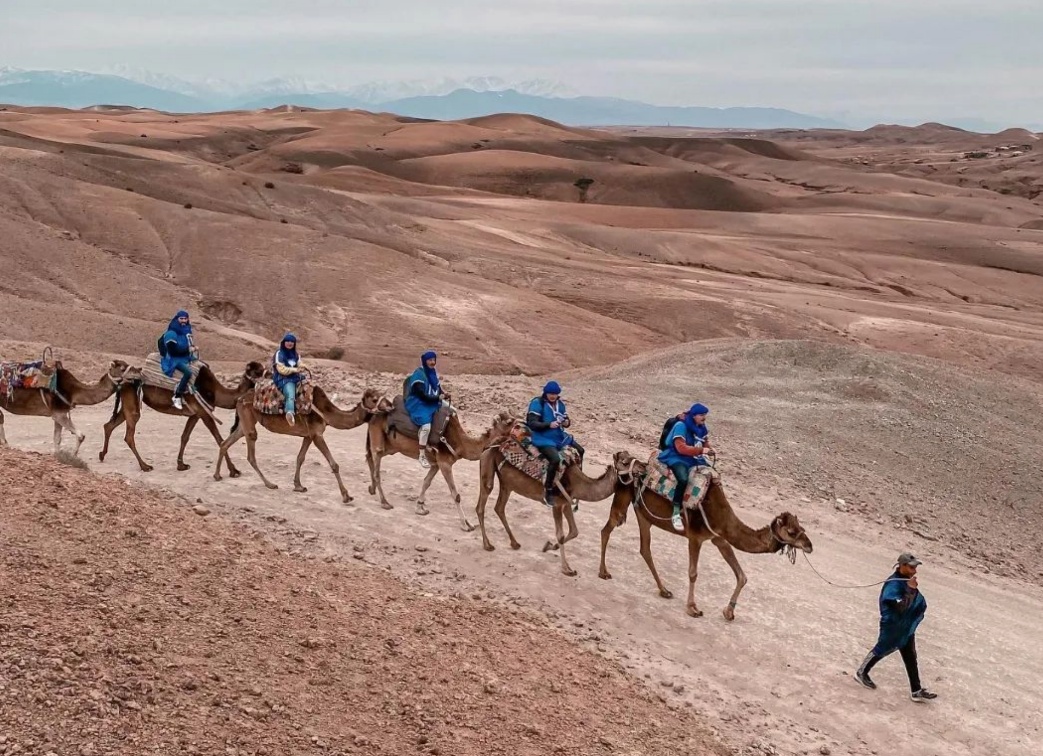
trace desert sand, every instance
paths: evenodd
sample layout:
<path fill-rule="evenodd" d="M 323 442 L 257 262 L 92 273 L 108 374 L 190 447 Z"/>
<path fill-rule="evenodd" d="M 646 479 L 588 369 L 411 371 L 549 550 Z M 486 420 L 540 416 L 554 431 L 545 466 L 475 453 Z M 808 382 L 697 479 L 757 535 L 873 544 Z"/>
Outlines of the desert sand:
<path fill-rule="evenodd" d="M 81 377 L 96 377 L 113 356 L 139 362 L 174 309 L 192 309 L 205 354 L 229 382 L 249 359 L 264 359 L 286 327 L 296 330 L 322 384 L 348 407 L 368 385 L 391 393 L 424 349 L 434 345 L 467 427 L 476 432 L 500 409 L 520 412 L 548 375 L 562 381 L 593 473 L 619 448 L 646 458 L 664 418 L 698 399 L 709 404 L 726 487 L 742 518 L 758 527 L 783 510 L 797 514 L 816 547 L 808 559 L 739 555 L 750 578 L 733 624 L 720 617 L 734 579 L 714 549 L 703 550 L 697 597 L 705 617 L 687 617 L 681 599 L 661 599 L 639 554 L 633 520 L 612 535 L 609 582 L 597 579 L 599 537 L 609 503 L 583 504 L 569 555 L 579 577 L 567 578 L 540 548 L 552 529 L 546 508 L 514 499 L 507 511 L 523 549 L 513 552 L 492 513 L 487 522 L 496 551 L 483 552 L 478 532 L 461 532 L 443 481 L 435 481 L 426 518 L 412 512 L 422 472 L 413 460 L 385 459 L 384 487 L 397 508 L 386 513 L 367 492 L 363 430 L 326 433 L 355 501 L 345 508 L 326 465 L 314 451 L 304 470 L 308 493 L 291 492 L 297 442 L 260 431 L 258 464 L 282 488 L 268 492 L 245 462 L 242 443 L 231 452 L 244 477 L 214 482 L 215 443 L 197 429 L 182 473 L 173 467 L 182 422 L 144 410 L 136 441 L 155 471 L 140 473 L 118 430 L 104 464 L 96 458 L 111 403 L 73 413 L 88 437 L 81 454 L 101 480 L 40 457 L 4 452 L 5 486 L 19 493 L 3 527 L 5 628 L 18 631 L 0 649 L 0 701 L 18 725 L 8 739 L 111 751 L 113 744 L 35 713 L 24 696 L 63 697 L 57 712 L 101 713 L 157 753 L 180 726 L 205 754 L 218 738 L 245 753 L 324 752 L 495 752 L 825 754 L 1038 754 L 1039 732 L 1043 563 L 1038 553 L 1043 460 L 1043 238 L 1037 134 L 975 135 L 934 125 L 851 132 L 718 133 L 646 129 L 582 130 L 514 114 L 456 123 L 424 123 L 387 114 L 283 110 L 211 115 L 8 108 L 0 112 L 0 358 L 33 359 L 49 343 Z M 875 693 L 859 688 L 850 676 L 874 638 L 876 590 L 828 586 L 877 582 L 902 550 L 918 553 L 929 615 L 918 637 L 924 682 L 941 694 L 929 707 L 912 704 L 898 660 L 880 665 Z M 350 619 L 375 605 L 396 634 L 425 625 L 397 659 Z M 684 542 L 657 531 L 652 551 L 675 597 L 687 588 Z M 50 420 L 4 415 L 12 446 L 46 455 L 52 445 Z M 150 651 L 128 628 L 206 612 L 207 636 L 176 625 Z M 301 647 L 297 623 L 271 623 L 265 609 L 308 614 L 304 599 L 328 607 Z M 473 522 L 478 465 L 461 462 L 454 471 Z M 79 656 L 72 626 L 118 627 L 107 648 L 94 630 Z M 249 599 L 251 569 L 274 576 L 271 592 Z M 316 689 L 300 699 L 293 664 L 306 666 Z M 427 657 L 459 655 L 468 660 L 428 669 Z M 331 714 L 350 702 L 360 722 Z M 218 709 L 200 714 L 201 689 Z M 220 565 L 246 563 L 241 576 Z"/>

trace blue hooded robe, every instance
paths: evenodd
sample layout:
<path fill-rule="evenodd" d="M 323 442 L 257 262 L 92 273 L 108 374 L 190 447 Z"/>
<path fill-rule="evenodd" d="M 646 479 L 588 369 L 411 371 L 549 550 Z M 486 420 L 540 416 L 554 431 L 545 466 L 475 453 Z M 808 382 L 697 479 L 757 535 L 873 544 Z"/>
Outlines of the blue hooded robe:
<path fill-rule="evenodd" d="M 421 365 L 407 379 L 404 387 L 405 407 L 413 423 L 419 427 L 432 423 L 435 416 L 441 404 L 441 393 L 440 382 L 436 369 L 427 367 L 426 361 L 437 357 L 436 352 L 430 351 L 424 353 L 421 357 Z M 419 396 L 414 391 L 413 387 L 419 384 L 420 388 Z"/>
<path fill-rule="evenodd" d="M 272 366 L 273 381 L 280 391 L 289 383 L 299 384 L 304 378 L 303 374 L 281 375 L 275 367 L 277 362 L 289 367 L 298 367 L 300 360 L 296 347 L 298 338 L 292 333 L 286 333 L 281 340 L 279 349 L 273 357 Z M 289 340 L 295 345 L 293 349 L 287 350 L 284 345 Z"/>
<path fill-rule="evenodd" d="M 177 320 L 182 317 L 188 317 L 188 313 L 182 310 L 175 315 L 170 322 L 167 329 L 162 338 L 163 342 L 167 349 L 167 354 L 161 357 L 161 370 L 169 377 L 173 377 L 175 368 L 181 365 L 187 366 L 196 359 L 191 353 L 191 344 L 189 337 L 193 332 L 191 323 L 181 324 Z"/>
<path fill-rule="evenodd" d="M 883 657 L 907 644 L 924 618 L 928 603 L 920 592 L 916 591 L 913 600 L 904 612 L 899 611 L 899 604 L 909 590 L 906 580 L 896 571 L 885 583 L 881 591 L 879 602 L 881 616 L 878 640 L 872 651 L 875 655 Z"/>

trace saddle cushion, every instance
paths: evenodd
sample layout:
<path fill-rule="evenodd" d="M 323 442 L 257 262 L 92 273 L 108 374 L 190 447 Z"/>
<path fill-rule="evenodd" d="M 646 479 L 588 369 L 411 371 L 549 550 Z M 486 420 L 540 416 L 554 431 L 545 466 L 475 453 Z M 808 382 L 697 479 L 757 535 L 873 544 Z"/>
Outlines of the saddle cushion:
<path fill-rule="evenodd" d="M 157 351 L 147 355 L 144 365 L 141 372 L 143 384 L 164 389 L 174 392 L 180 380 L 180 373 L 175 373 L 175 377 L 170 377 L 164 374 L 161 365 L 161 357 Z M 197 360 L 190 363 L 191 376 L 188 384 L 189 388 L 193 387 L 204 364 L 202 361 Z"/>
<path fill-rule="evenodd" d="M 711 467 L 696 467 L 691 470 L 688 484 L 683 503 L 686 509 L 696 509 L 705 497 L 711 482 L 719 479 L 719 474 Z M 644 483 L 644 490 L 651 491 L 671 501 L 677 486 L 677 481 L 671 470 L 658 460 L 653 459 L 649 466 Z"/>
<path fill-rule="evenodd" d="M 5 362 L 0 363 L 0 394 L 11 397 L 15 389 L 41 389 L 51 391 L 56 387 L 57 371 L 54 366 L 48 367 L 41 361 L 27 363 Z"/>
<path fill-rule="evenodd" d="M 285 398 L 282 392 L 270 378 L 263 378 L 257 381 L 254 390 L 254 409 L 262 414 L 271 415 L 279 415 L 284 413 Z M 305 380 L 297 385 L 295 404 L 295 414 L 302 415 L 312 412 L 313 408 L 313 386 L 309 381 Z"/>
<path fill-rule="evenodd" d="M 506 463 L 519 470 L 530 477 L 541 481 L 545 480 L 549 462 L 539 454 L 538 449 L 530 444 L 511 438 L 500 447 Z M 578 450 L 570 446 L 561 451 L 563 463 L 558 469 L 557 480 L 561 478 L 567 467 L 581 462 Z"/>
<path fill-rule="evenodd" d="M 399 395 L 394 398 L 392 411 L 388 414 L 387 425 L 388 430 L 396 432 L 415 440 L 419 438 L 419 428 L 412 420 L 405 406 L 404 396 Z M 432 436 L 429 440 L 429 444 L 433 444 L 439 432 L 445 428 L 450 416 L 450 409 L 443 404 L 436 413 L 432 422 Z"/>

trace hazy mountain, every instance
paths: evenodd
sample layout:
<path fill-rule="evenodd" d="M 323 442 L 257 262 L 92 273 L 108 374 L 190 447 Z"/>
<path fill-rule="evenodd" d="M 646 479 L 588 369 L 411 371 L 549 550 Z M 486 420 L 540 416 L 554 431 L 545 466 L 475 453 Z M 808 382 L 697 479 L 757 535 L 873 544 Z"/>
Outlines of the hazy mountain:
<path fill-rule="evenodd" d="M 32 106 L 52 106 L 79 108 L 102 104 L 125 105 L 177 112 L 205 110 L 210 104 L 205 100 L 178 92 L 158 88 L 116 76 L 70 71 L 21 71 L 10 69 L 0 69 L 0 102 Z"/>

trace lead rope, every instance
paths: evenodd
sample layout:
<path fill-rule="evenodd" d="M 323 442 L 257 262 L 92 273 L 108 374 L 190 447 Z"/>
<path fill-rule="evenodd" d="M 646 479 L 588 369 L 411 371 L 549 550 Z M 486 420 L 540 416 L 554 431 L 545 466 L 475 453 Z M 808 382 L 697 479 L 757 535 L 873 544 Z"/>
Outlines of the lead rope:
<path fill-rule="evenodd" d="M 825 582 L 831 586 L 846 589 L 859 589 L 879 586 L 889 582 L 902 582 L 907 583 L 911 579 L 901 578 L 890 578 L 870 584 L 846 585 L 835 583 L 824 577 L 813 565 L 805 552 L 801 552 L 808 564 L 816 575 Z"/>

